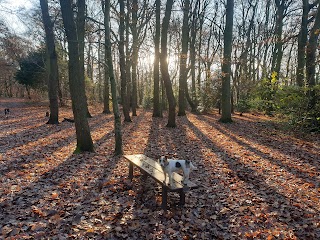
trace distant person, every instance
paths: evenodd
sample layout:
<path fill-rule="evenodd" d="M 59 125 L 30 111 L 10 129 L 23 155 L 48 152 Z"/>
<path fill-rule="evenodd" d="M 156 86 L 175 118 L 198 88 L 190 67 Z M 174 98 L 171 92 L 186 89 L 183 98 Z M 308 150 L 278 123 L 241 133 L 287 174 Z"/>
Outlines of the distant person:
<path fill-rule="evenodd" d="M 10 113 L 10 109 L 9 108 L 5 108 L 4 111 L 5 117 L 8 118 Z"/>
<path fill-rule="evenodd" d="M 222 100 L 218 99 L 216 105 L 217 109 L 218 107 L 219 113 L 220 115 L 221 113 L 221 101 Z"/>

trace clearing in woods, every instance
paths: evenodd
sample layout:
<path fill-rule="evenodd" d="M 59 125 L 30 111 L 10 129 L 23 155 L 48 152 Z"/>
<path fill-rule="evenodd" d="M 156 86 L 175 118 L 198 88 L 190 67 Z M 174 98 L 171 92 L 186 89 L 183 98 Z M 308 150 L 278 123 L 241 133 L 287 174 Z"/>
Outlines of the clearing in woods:
<path fill-rule="evenodd" d="M 233 115 L 233 124 L 222 124 L 218 122 L 219 115 L 215 113 L 208 115 L 197 115 L 189 114 L 184 117 L 177 117 L 177 129 L 166 128 L 167 118 L 152 118 L 152 112 L 140 110 L 137 117 L 133 117 L 133 123 L 123 123 L 123 136 L 124 154 L 144 154 L 155 159 L 164 153 L 177 158 L 192 160 L 198 169 L 192 172 L 190 179 L 203 187 L 187 193 L 185 207 L 181 208 L 173 204 L 179 201 L 179 194 L 169 194 L 168 211 L 161 210 L 161 191 L 155 181 L 148 181 L 143 185 L 136 170 L 132 184 L 128 179 L 128 163 L 123 157 L 114 157 L 113 115 L 104 115 L 100 106 L 90 107 L 93 118 L 89 120 L 92 135 L 95 145 L 95 152 L 74 155 L 75 143 L 75 132 L 73 123 L 63 122 L 58 125 L 47 125 L 45 114 L 48 109 L 48 104 L 32 103 L 17 99 L 0 99 L 1 112 L 0 121 L 0 237 L 12 239 L 47 238 L 59 239 L 72 238 L 121 239 L 217 239 L 320 239 L 320 185 L 320 146 L 319 135 L 315 134 L 304 137 L 285 132 L 270 118 L 248 114 L 241 116 Z M 61 108 L 60 113 L 60 122 L 64 117 L 72 118 L 71 108 Z M 5 118 L 2 109 L 10 107 L 10 116 Z"/>

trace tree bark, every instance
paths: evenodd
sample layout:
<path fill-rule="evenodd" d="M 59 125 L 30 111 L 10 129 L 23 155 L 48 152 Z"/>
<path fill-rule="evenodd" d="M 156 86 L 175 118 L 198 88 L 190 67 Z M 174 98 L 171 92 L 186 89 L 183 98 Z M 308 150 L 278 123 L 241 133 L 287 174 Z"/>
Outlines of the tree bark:
<path fill-rule="evenodd" d="M 227 123 L 228 122 L 232 122 L 231 113 L 231 92 L 230 88 L 231 66 L 231 59 L 232 47 L 233 25 L 234 2 L 234 0 L 227 0 L 226 13 L 226 24 L 224 34 L 224 48 L 222 68 L 222 99 L 221 97 L 222 109 L 221 107 L 222 112 L 221 117 L 219 121 Z"/>
<path fill-rule="evenodd" d="M 116 84 L 113 67 L 112 58 L 111 46 L 110 35 L 110 2 L 109 0 L 105 0 L 104 2 L 105 6 L 104 20 L 105 30 L 105 50 L 107 62 L 108 75 L 110 80 L 113 108 L 114 115 L 115 147 L 115 154 L 118 155 L 122 154 L 122 140 L 121 121 L 121 117 L 118 105 Z"/>
<path fill-rule="evenodd" d="M 130 115 L 130 109 L 132 105 L 131 96 L 132 98 L 132 81 L 131 77 L 132 77 L 131 73 L 132 63 L 132 54 L 131 56 L 132 51 L 129 46 L 130 30 L 130 20 L 131 22 L 130 16 L 131 18 L 130 9 L 130 1 L 132 0 L 128 0 L 126 1 L 127 5 L 126 4 L 127 10 L 125 20 L 125 35 L 126 33 L 125 42 L 125 51 L 126 75 L 126 93 L 127 105 L 129 113 L 129 117 Z"/>
<path fill-rule="evenodd" d="M 154 40 L 155 46 L 154 67 L 154 72 L 153 70 L 154 78 L 154 87 L 153 108 L 153 117 L 162 117 L 162 114 L 160 102 L 160 80 L 159 65 L 159 61 L 160 49 L 159 51 L 160 43 L 160 14 L 161 0 L 156 0 L 156 26 Z"/>
<path fill-rule="evenodd" d="M 320 33 L 320 3 L 319 3 L 315 20 L 314 24 L 310 32 L 309 40 L 306 51 L 307 52 L 306 57 L 306 70 L 307 76 L 308 94 L 308 110 L 313 110 L 317 102 L 315 89 L 314 89 L 316 82 L 315 69 L 316 71 L 316 53 L 318 45 L 319 45 L 318 40 Z"/>
<path fill-rule="evenodd" d="M 112 73 L 109 72 L 108 59 L 110 56 L 108 58 L 108 52 L 109 54 L 107 47 L 109 43 L 110 45 L 110 36 L 108 36 L 108 34 L 110 35 L 109 23 L 110 19 L 110 2 L 106 0 L 102 0 L 102 7 L 104 11 L 104 25 L 105 29 L 104 48 L 104 79 L 103 100 L 103 113 L 109 114 L 111 113 L 110 108 L 110 100 L 109 102 L 110 94 L 110 81 L 110 74 L 114 74 Z M 111 58 L 112 60 L 112 55 Z"/>
<path fill-rule="evenodd" d="M 138 16 L 137 14 L 139 6 L 138 5 L 138 0 L 133 0 L 132 3 L 132 23 L 131 27 L 132 31 L 132 75 L 131 79 L 132 81 L 132 93 L 131 95 L 132 99 L 131 103 L 132 109 L 132 114 L 133 116 L 137 116 L 136 110 L 138 105 L 137 102 L 137 69 L 139 53 L 138 50 L 139 50 L 138 41 L 139 41 L 137 28 Z"/>
<path fill-rule="evenodd" d="M 77 140 L 77 147 L 75 152 L 89 151 L 93 152 L 93 144 L 90 132 L 90 130 L 87 118 L 87 113 L 85 91 L 85 85 L 84 81 L 83 74 L 79 58 L 79 50 L 76 25 L 73 16 L 71 1 L 65 0 L 60 0 L 60 4 L 62 13 L 64 27 L 65 29 L 68 42 L 68 47 L 69 61 L 68 65 L 69 69 L 69 81 L 70 91 L 72 102 L 72 107 L 74 116 L 76 132 Z"/>
<path fill-rule="evenodd" d="M 98 65 L 98 75 L 97 92 L 98 97 L 97 99 L 99 102 L 100 104 L 103 100 L 102 95 L 102 66 L 101 62 L 102 62 L 101 54 L 102 50 L 101 49 L 102 43 L 101 39 L 102 41 L 101 31 L 99 30 L 98 34 Z M 99 29 L 102 28 L 101 27 L 99 23 Z"/>
<path fill-rule="evenodd" d="M 190 36 L 190 61 L 191 67 L 190 65 L 192 83 L 191 94 L 191 99 L 195 104 L 194 103 L 195 107 L 198 103 L 197 95 L 196 82 L 196 42 L 198 30 L 198 25 L 197 27 L 198 20 L 198 16 L 197 11 L 199 11 L 199 4 L 200 0 L 197 0 L 195 3 L 194 9 L 192 13 L 192 18 Z M 194 110 L 193 108 L 192 111 Z"/>
<path fill-rule="evenodd" d="M 276 41 L 272 59 L 272 72 L 276 72 L 277 74 L 277 78 L 279 79 L 282 58 L 283 56 L 283 38 L 282 40 L 283 24 L 284 14 L 286 7 L 285 2 L 286 4 L 286 0 L 275 0 L 276 6 L 276 24 L 275 29 Z"/>
<path fill-rule="evenodd" d="M 181 46 L 180 61 L 180 66 L 179 87 L 179 105 L 178 116 L 182 116 L 186 115 L 186 102 L 187 80 L 187 65 L 186 67 L 187 61 L 188 48 L 189 38 L 189 27 L 188 23 L 189 17 L 190 2 L 189 0 L 185 0 L 184 2 L 183 11 L 183 22 L 182 31 L 181 42 L 182 48 Z"/>
<path fill-rule="evenodd" d="M 167 55 L 168 57 L 167 50 L 167 38 L 171 13 L 173 4 L 173 0 L 167 0 L 165 14 L 164 19 L 163 17 L 161 36 L 161 45 L 160 64 L 161 72 L 164 84 L 169 105 L 168 118 L 168 122 L 166 126 L 169 127 L 176 127 L 176 110 L 175 112 L 176 103 L 173 91 L 169 73 L 168 68 Z"/>
<path fill-rule="evenodd" d="M 127 88 L 126 61 L 125 50 L 124 52 L 125 40 L 124 36 L 125 28 L 125 7 L 124 0 L 119 0 L 120 10 L 120 15 L 119 36 L 119 47 L 118 45 L 119 51 L 120 64 L 121 90 L 121 97 L 123 109 L 124 117 L 124 121 L 127 122 L 131 122 L 131 118 L 130 117 L 128 99 L 127 92 Z"/>
<path fill-rule="evenodd" d="M 85 35 L 85 23 L 86 7 L 85 0 L 77 0 L 78 11 L 77 16 L 77 25 L 76 23 L 78 38 L 79 52 L 80 66 L 80 70 L 81 72 L 80 77 L 82 78 L 81 81 L 85 82 L 85 76 L 84 71 L 85 73 L 84 64 L 84 51 L 85 43 L 84 39 Z M 87 113 L 87 117 L 91 118 L 92 117 L 89 111 L 88 107 L 87 98 L 85 94 L 85 106 Z"/>
<path fill-rule="evenodd" d="M 60 123 L 58 118 L 59 116 L 58 89 L 58 70 L 57 55 L 55 47 L 53 27 L 53 24 L 50 18 L 48 7 L 48 3 L 47 0 L 40 0 L 40 2 L 42 13 L 42 18 L 45 30 L 46 37 L 46 45 L 49 58 L 49 71 L 48 91 L 50 106 L 50 116 L 47 124 L 56 124 Z"/>
<path fill-rule="evenodd" d="M 266 12 L 266 18 L 264 26 L 264 39 L 266 39 L 270 38 L 270 34 L 268 30 L 270 15 L 270 10 L 271 0 L 267 0 L 265 12 Z M 266 41 L 265 45 L 264 43 L 263 60 L 263 72 L 262 76 L 264 79 L 267 75 L 267 58 L 270 44 Z"/>
<path fill-rule="evenodd" d="M 309 5 L 309 1 L 307 0 L 302 0 L 303 6 L 303 13 L 301 23 L 301 27 L 298 38 L 297 69 L 296 78 L 296 82 L 297 86 L 302 87 L 304 86 L 305 72 L 305 65 L 306 59 L 305 61 L 306 53 L 306 47 L 308 35 L 308 14 L 310 10 Z"/>

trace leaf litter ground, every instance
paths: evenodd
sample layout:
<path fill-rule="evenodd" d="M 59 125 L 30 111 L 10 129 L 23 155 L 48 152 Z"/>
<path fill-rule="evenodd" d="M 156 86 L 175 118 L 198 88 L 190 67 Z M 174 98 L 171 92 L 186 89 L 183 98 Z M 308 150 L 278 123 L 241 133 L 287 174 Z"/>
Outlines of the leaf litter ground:
<path fill-rule="evenodd" d="M 11 113 L 8 118 L 0 116 L 0 238 L 7 239 L 320 239 L 320 174 L 320 146 L 319 135 L 313 134 L 303 138 L 296 134 L 283 132 L 269 117 L 255 115 L 233 116 L 234 124 L 223 124 L 218 122 L 219 114 L 198 115 L 188 114 L 184 117 L 177 117 L 177 129 L 166 128 L 166 118 L 153 118 L 150 111 L 140 111 L 137 117 L 133 117 L 133 123 L 123 123 L 123 141 L 125 154 L 144 154 L 153 158 L 166 154 L 176 158 L 192 160 L 198 169 L 191 173 L 191 180 L 199 184 L 200 188 L 186 194 L 186 205 L 182 208 L 176 205 L 179 201 L 179 196 L 174 193 L 169 194 L 169 210 L 165 211 L 161 209 L 161 188 L 152 180 L 144 182 L 136 170 L 133 182 L 128 181 L 128 165 L 124 158 L 113 156 L 114 139 L 113 128 L 113 116 L 101 114 L 102 110 L 99 105 L 89 108 L 93 116 L 89 121 L 95 148 L 95 153 L 72 154 L 76 144 L 74 124 L 62 121 L 59 125 L 47 125 L 45 114 L 48 109 L 46 104 L 32 103 L 17 99 L 1 99 L 1 108 L 10 107 Z M 60 121 L 65 117 L 72 118 L 71 108 L 61 108 L 60 113 Z"/>

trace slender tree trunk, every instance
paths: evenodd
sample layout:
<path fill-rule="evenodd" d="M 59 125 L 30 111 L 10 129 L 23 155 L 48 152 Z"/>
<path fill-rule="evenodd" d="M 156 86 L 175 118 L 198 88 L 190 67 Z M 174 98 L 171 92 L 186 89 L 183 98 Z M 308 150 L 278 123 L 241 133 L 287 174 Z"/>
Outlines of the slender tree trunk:
<path fill-rule="evenodd" d="M 85 43 L 84 39 L 85 35 L 85 25 L 86 7 L 85 0 L 77 0 L 77 3 L 78 9 L 76 25 L 77 29 L 76 33 L 78 38 L 79 53 L 80 65 L 80 73 L 81 71 L 80 77 L 82 78 L 81 81 L 85 82 L 85 76 L 84 71 L 85 73 L 84 66 L 84 51 Z M 85 94 L 85 106 L 87 113 L 87 117 L 91 118 L 92 117 L 89 111 L 88 107 L 87 98 Z"/>
<path fill-rule="evenodd" d="M 46 38 L 46 44 L 47 50 L 49 57 L 49 78 L 48 87 L 49 87 L 48 91 L 50 106 L 50 115 L 49 119 L 47 123 L 50 124 L 58 124 L 59 122 L 58 115 L 59 117 L 58 90 L 58 69 L 57 56 L 55 48 L 53 25 L 52 21 L 51 21 L 48 9 L 48 4 L 47 0 L 40 0 L 40 2 L 42 13 L 42 17 L 45 30 Z"/>
<path fill-rule="evenodd" d="M 231 66 L 231 59 L 232 47 L 233 25 L 234 2 L 234 0 L 227 0 L 226 13 L 226 24 L 224 34 L 224 48 L 222 68 L 222 104 L 222 113 L 221 117 L 219 121 L 224 122 L 232 122 L 231 115 L 231 92 L 230 88 Z"/>
<path fill-rule="evenodd" d="M 99 103 L 101 103 L 103 99 L 102 96 L 102 70 L 102 66 L 101 61 L 102 63 L 101 52 L 102 51 L 101 48 L 102 43 L 101 41 L 102 37 L 101 35 L 101 31 L 99 31 L 98 38 L 98 87 L 97 85 L 98 99 Z M 99 23 L 99 30 L 100 28 L 101 27 Z"/>
<path fill-rule="evenodd" d="M 166 91 L 166 93 L 169 105 L 168 120 L 167 127 L 176 127 L 176 110 L 175 112 L 176 103 L 175 98 L 173 92 L 172 85 L 168 69 L 167 55 L 167 38 L 170 19 L 173 2 L 173 0 L 167 0 L 165 14 L 164 19 L 163 17 L 161 36 L 161 45 L 160 64 L 162 77 Z"/>
<path fill-rule="evenodd" d="M 154 87 L 153 108 L 153 117 L 162 117 L 162 114 L 160 102 L 160 82 L 159 65 L 159 61 L 160 49 L 159 51 L 160 43 L 160 14 L 161 0 L 156 0 L 156 27 L 154 40 L 155 44 L 154 68 Z"/>
<path fill-rule="evenodd" d="M 178 116 L 182 116 L 186 115 L 186 102 L 187 80 L 187 56 L 188 52 L 189 34 L 189 27 L 188 23 L 189 17 L 190 2 L 189 0 L 185 0 L 184 2 L 183 11 L 183 24 L 182 29 L 181 44 L 182 46 L 180 56 L 180 66 L 179 87 L 179 107 Z"/>
<path fill-rule="evenodd" d="M 130 29 L 130 20 L 131 22 L 130 15 L 130 1 L 132 0 L 127 0 L 127 11 L 125 21 L 125 31 L 126 35 L 125 40 L 125 49 L 126 59 L 125 57 L 126 69 L 126 93 L 127 105 L 129 113 L 130 115 L 130 109 L 132 105 L 131 99 L 132 89 L 132 81 L 131 77 L 132 77 L 131 71 L 132 65 L 132 57 L 129 45 Z"/>
<path fill-rule="evenodd" d="M 185 95 L 186 93 L 186 98 L 191 108 L 191 112 L 196 113 L 197 111 L 197 106 L 194 102 L 189 93 L 188 86 L 186 89 Z"/>
<path fill-rule="evenodd" d="M 192 101 L 197 102 L 197 98 L 196 83 L 196 73 L 195 69 L 196 63 L 196 56 L 195 41 L 196 35 L 194 35 L 191 40 L 190 45 L 190 58 L 191 70 L 190 68 L 191 73 L 191 77 L 192 81 L 191 86 L 191 91 Z M 192 34 L 195 34 L 194 30 L 193 32 L 192 30 Z"/>
<path fill-rule="evenodd" d="M 313 110 L 317 102 L 315 90 L 314 88 L 316 83 L 316 54 L 317 48 L 319 45 L 318 39 L 320 34 L 320 3 L 319 3 L 315 20 L 314 25 L 310 32 L 309 41 L 307 45 L 307 49 L 306 62 L 307 83 L 308 87 L 308 110 Z"/>
<path fill-rule="evenodd" d="M 121 121 L 121 117 L 118 105 L 116 84 L 113 67 L 112 58 L 111 46 L 110 35 L 110 1 L 108 0 L 104 0 L 105 6 L 105 13 L 104 17 L 105 33 L 105 41 L 106 45 L 105 46 L 105 50 L 107 58 L 107 61 L 108 75 L 110 79 L 112 98 L 114 117 L 115 140 L 115 154 L 118 155 L 122 154 L 122 140 Z"/>
<path fill-rule="evenodd" d="M 308 14 L 310 9 L 309 8 L 309 1 L 307 0 L 302 0 L 303 6 L 303 13 L 301 23 L 301 27 L 298 38 L 298 49 L 297 64 L 296 83 L 299 87 L 303 87 L 304 86 L 305 72 L 305 66 L 306 48 L 308 33 Z"/>
<path fill-rule="evenodd" d="M 245 85 L 248 85 L 249 81 L 253 80 L 252 79 L 251 72 L 251 68 L 250 61 L 248 62 L 248 56 L 250 60 L 249 54 L 250 52 L 250 48 L 252 47 L 252 43 L 251 39 L 252 33 L 254 26 L 255 14 L 256 10 L 256 6 L 253 6 L 253 13 L 247 30 L 245 33 L 246 37 L 246 41 L 244 50 L 242 54 L 241 61 L 241 62 L 243 65 L 244 66 L 240 68 L 244 70 L 243 71 L 241 75 L 243 76 L 243 80 Z M 245 16 L 243 16 L 243 19 L 245 19 Z"/>
<path fill-rule="evenodd" d="M 195 5 L 192 15 L 191 31 L 190 36 L 190 57 L 191 77 L 192 81 L 191 92 L 191 100 L 196 103 L 198 102 L 197 99 L 196 80 L 196 47 L 197 29 L 197 9 L 199 0 L 198 0 Z"/>
<path fill-rule="evenodd" d="M 26 84 L 26 88 L 28 99 L 31 99 L 31 90 L 29 86 L 27 85 Z"/>
<path fill-rule="evenodd" d="M 119 51 L 120 62 L 121 82 L 121 96 L 123 109 L 124 117 L 124 121 L 127 122 L 131 122 L 131 120 L 129 112 L 128 98 L 127 93 L 126 64 L 126 58 L 124 49 L 125 43 L 124 33 L 125 31 L 125 7 L 124 0 L 119 0 L 120 8 L 120 15 L 119 36 L 119 47 L 118 45 Z"/>
<path fill-rule="evenodd" d="M 139 50 L 138 43 L 138 34 L 137 30 L 138 14 L 137 16 L 139 6 L 138 5 L 138 0 L 133 0 L 132 3 L 132 42 L 133 40 L 132 47 L 132 99 L 131 103 L 132 107 L 132 114 L 133 116 L 137 116 L 136 110 L 138 105 L 137 102 L 137 69 L 139 53 L 138 50 Z"/>
<path fill-rule="evenodd" d="M 264 26 L 264 38 L 265 40 L 269 39 L 270 35 L 269 31 L 268 30 L 270 14 L 270 8 L 271 0 L 267 0 L 266 7 L 266 11 L 265 9 L 266 14 L 266 18 Z M 267 73 L 267 59 L 269 48 L 268 40 L 267 42 L 266 40 L 264 45 L 263 63 L 263 77 L 266 77 Z"/>
<path fill-rule="evenodd" d="M 108 51 L 107 47 L 110 47 L 110 55 L 111 55 L 111 51 L 110 40 L 109 17 L 110 19 L 110 2 L 106 0 L 102 0 L 102 6 L 104 13 L 104 17 L 105 37 L 104 44 L 105 48 L 104 61 L 104 80 L 103 101 L 104 108 L 103 109 L 103 113 L 107 114 L 111 114 L 110 107 L 110 100 L 109 102 L 110 94 L 109 83 L 110 77 L 109 72 L 110 70 L 108 66 L 109 66 L 108 58 L 112 59 L 112 56 L 109 56 L 108 55 Z M 112 60 L 111 62 L 111 66 L 113 69 Z M 111 74 L 113 75 L 113 71 Z M 113 77 L 114 80 L 114 75 Z"/>
<path fill-rule="evenodd" d="M 79 58 L 79 50 L 76 25 L 73 18 L 73 13 L 71 3 L 71 1 L 61 0 L 60 1 L 64 27 L 66 32 L 68 43 L 69 65 L 69 81 L 70 91 L 72 102 L 72 107 L 74 116 L 76 132 L 77 140 L 77 147 L 75 152 L 89 151 L 93 152 L 93 144 L 90 132 L 90 130 L 87 118 L 87 113 L 85 91 L 85 85 L 84 81 L 83 74 Z"/>
<path fill-rule="evenodd" d="M 272 64 L 272 72 L 276 72 L 277 74 L 277 78 L 279 79 L 282 58 L 283 56 L 283 40 L 282 38 L 283 26 L 284 12 L 286 7 L 285 4 L 285 0 L 275 0 L 277 9 L 276 12 L 276 22 L 275 31 L 276 39 L 275 48 L 273 53 Z"/>
<path fill-rule="evenodd" d="M 290 48 L 287 60 L 286 69 L 285 81 L 285 85 L 288 86 L 290 77 L 289 74 L 291 73 L 292 75 L 293 69 L 291 69 L 291 64 L 289 64 L 293 61 L 291 59 L 293 54 L 292 53 L 295 46 L 295 44 L 292 44 Z"/>

